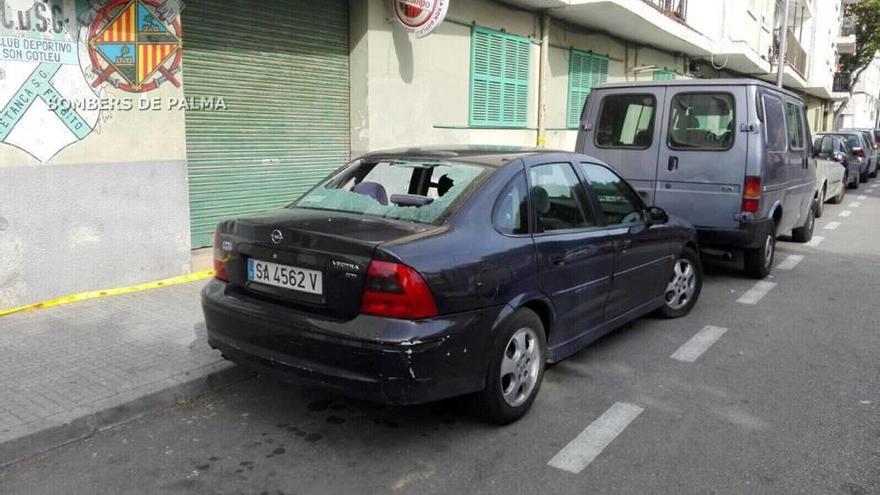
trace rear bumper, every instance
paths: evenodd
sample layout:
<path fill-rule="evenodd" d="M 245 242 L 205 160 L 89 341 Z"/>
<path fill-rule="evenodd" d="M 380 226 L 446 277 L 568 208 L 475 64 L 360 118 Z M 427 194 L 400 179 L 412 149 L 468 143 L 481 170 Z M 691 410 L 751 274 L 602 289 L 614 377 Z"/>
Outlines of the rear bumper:
<path fill-rule="evenodd" d="M 483 310 L 416 322 L 360 315 L 348 321 L 325 319 L 240 293 L 216 279 L 203 288 L 202 303 L 206 321 L 209 345 L 223 353 L 226 358 L 241 365 L 274 375 L 280 378 L 323 387 L 345 396 L 393 404 L 417 404 L 474 392 L 483 388 L 486 368 L 485 359 L 491 339 L 490 329 L 501 308 Z"/>
<path fill-rule="evenodd" d="M 765 238 L 768 233 L 773 233 L 775 226 L 772 219 L 768 219 L 741 223 L 739 228 L 733 229 L 715 229 L 698 227 L 697 229 L 700 245 L 705 247 L 744 249 L 751 249 L 761 247 Z"/>

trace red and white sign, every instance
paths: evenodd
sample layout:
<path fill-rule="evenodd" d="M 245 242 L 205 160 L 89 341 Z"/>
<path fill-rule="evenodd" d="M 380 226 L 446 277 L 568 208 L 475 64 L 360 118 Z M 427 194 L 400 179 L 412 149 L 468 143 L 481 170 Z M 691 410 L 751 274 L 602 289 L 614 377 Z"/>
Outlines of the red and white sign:
<path fill-rule="evenodd" d="M 422 38 L 430 34 L 442 23 L 446 16 L 449 4 L 449 0 L 392 0 L 393 9 L 400 23 L 415 34 L 417 38 Z"/>

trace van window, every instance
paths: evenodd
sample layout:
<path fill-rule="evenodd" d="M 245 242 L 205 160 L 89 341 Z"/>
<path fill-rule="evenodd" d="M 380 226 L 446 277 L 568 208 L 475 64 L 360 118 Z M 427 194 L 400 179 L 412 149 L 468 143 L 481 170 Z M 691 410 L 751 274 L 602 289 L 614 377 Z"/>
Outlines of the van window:
<path fill-rule="evenodd" d="M 792 103 L 786 103 L 786 118 L 788 133 L 789 144 L 791 149 L 803 149 L 804 145 L 804 131 L 799 107 Z"/>
<path fill-rule="evenodd" d="M 528 217 L 527 198 L 527 186 L 524 173 L 520 172 L 515 178 L 511 180 L 499 196 L 493 212 L 493 223 L 500 233 L 510 235 L 519 235 L 528 233 L 527 221 Z"/>
<path fill-rule="evenodd" d="M 536 223 L 535 232 L 545 232 L 574 229 L 596 226 L 596 222 L 588 206 L 588 202 L 585 190 L 570 164 L 566 163 L 556 163 L 531 167 L 530 172 L 532 204 L 535 211 Z"/>
<path fill-rule="evenodd" d="M 613 95 L 605 97 L 602 105 L 596 137 L 596 146 L 607 148 L 626 148 L 647 149 L 652 145 L 654 130 L 654 119 L 656 107 L 656 99 L 650 94 L 631 94 L 629 95 Z"/>
<path fill-rule="evenodd" d="M 674 95 L 671 102 L 670 125 L 668 144 L 671 149 L 688 150 L 725 151 L 732 147 L 735 135 L 735 101 L 733 95 L 724 93 L 697 93 Z"/>
<path fill-rule="evenodd" d="M 785 125 L 785 114 L 782 103 L 779 99 L 769 95 L 763 95 L 763 103 L 765 119 L 765 126 L 767 149 L 771 152 L 785 152 L 787 149 L 787 133 Z"/>

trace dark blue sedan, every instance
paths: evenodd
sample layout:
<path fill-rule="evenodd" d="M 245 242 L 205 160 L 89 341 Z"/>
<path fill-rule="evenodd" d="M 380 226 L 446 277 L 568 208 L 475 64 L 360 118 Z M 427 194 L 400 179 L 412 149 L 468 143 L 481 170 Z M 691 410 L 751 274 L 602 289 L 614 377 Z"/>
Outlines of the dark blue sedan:
<path fill-rule="evenodd" d="M 694 228 L 656 208 L 647 208 L 631 187 L 606 165 L 586 155 L 517 148 L 473 148 L 411 149 L 368 154 L 339 170 L 287 208 L 221 223 L 215 238 L 215 279 L 202 291 L 209 343 L 234 362 L 327 387 L 346 395 L 397 404 L 415 404 L 475 392 L 491 421 L 508 424 L 525 414 L 538 393 L 546 363 L 560 361 L 617 327 L 652 312 L 666 318 L 686 315 L 698 301 L 703 277 Z"/>

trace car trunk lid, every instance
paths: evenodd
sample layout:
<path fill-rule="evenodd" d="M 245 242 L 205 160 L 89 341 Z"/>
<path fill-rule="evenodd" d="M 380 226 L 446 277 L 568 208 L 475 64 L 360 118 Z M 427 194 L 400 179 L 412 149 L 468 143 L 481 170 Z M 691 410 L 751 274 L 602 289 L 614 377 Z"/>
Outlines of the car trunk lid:
<path fill-rule="evenodd" d="M 376 254 L 376 247 L 388 242 L 404 242 L 408 237 L 429 235 L 444 230 L 443 227 L 333 211 L 290 208 L 238 219 L 227 223 L 220 236 L 236 255 L 230 258 L 227 267 L 230 284 L 256 297 L 264 297 L 311 312 L 349 319 L 359 312 L 367 267 Z M 291 287 L 291 275 L 295 279 Z"/>

